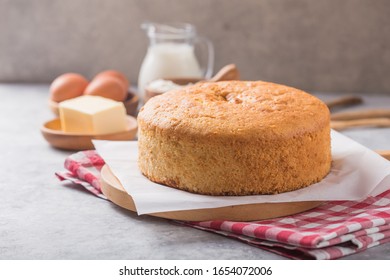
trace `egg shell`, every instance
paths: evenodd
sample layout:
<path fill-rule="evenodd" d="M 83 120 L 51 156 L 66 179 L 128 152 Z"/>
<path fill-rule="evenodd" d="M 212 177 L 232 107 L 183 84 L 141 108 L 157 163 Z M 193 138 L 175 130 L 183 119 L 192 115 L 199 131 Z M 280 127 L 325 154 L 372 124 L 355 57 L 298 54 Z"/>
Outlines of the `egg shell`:
<path fill-rule="evenodd" d="M 107 71 L 100 72 L 94 79 L 105 76 L 109 76 L 118 78 L 119 79 L 123 82 L 124 87 L 127 91 L 129 89 L 130 83 L 129 81 L 123 73 L 115 70 L 105 70 Z"/>
<path fill-rule="evenodd" d="M 95 77 L 92 81 L 87 87 L 84 92 L 85 95 L 90 95 L 99 96 L 112 99 L 118 101 L 125 101 L 127 94 L 127 90 L 125 90 L 123 83 L 120 79 L 110 76 L 102 76 L 100 77 Z"/>
<path fill-rule="evenodd" d="M 50 87 L 50 99 L 55 102 L 60 102 L 69 99 L 77 97 L 82 95 L 89 83 L 87 79 L 81 75 L 76 73 L 67 73 L 57 77 L 52 83 Z"/>

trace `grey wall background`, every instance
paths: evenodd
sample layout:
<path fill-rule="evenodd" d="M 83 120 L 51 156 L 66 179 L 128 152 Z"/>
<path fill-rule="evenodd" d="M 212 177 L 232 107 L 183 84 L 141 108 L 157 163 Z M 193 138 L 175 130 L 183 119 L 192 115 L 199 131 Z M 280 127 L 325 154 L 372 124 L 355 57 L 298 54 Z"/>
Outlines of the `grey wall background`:
<path fill-rule="evenodd" d="M 261 79 L 287 84 L 308 90 L 351 92 L 379 92 L 390 93 L 390 1 L 386 0 L 189 0 L 70 0 L 64 1 L 42 0 L 0 0 L 0 82 L 51 82 L 56 76 L 65 72 L 78 72 L 90 78 L 101 70 L 112 68 L 125 72 L 132 82 L 136 83 L 139 69 L 147 47 L 147 39 L 139 25 L 146 20 L 161 22 L 182 21 L 196 24 L 199 33 L 211 39 L 214 43 L 216 51 L 216 70 L 228 63 L 236 63 L 242 74 L 242 79 L 254 80 Z"/>

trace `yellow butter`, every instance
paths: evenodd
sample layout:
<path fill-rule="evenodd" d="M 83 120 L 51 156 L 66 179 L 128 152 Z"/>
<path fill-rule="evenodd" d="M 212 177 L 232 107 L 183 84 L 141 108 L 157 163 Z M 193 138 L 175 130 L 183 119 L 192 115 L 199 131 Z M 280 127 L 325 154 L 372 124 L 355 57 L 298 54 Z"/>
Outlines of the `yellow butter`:
<path fill-rule="evenodd" d="M 109 134 L 124 131 L 126 130 L 126 111 L 122 102 L 119 102 L 98 96 L 82 96 L 71 99 L 59 103 L 59 112 L 62 131 L 69 132 L 87 134 Z"/>

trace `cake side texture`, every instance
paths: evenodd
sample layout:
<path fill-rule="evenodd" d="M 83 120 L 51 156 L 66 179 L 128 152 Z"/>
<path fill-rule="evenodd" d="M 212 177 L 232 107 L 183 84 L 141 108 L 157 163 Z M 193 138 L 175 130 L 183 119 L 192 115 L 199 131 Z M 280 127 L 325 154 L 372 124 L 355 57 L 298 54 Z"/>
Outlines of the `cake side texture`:
<path fill-rule="evenodd" d="M 236 82 L 204 83 L 169 92 L 151 99 L 141 110 L 138 118 L 139 126 L 139 168 L 150 180 L 173 187 L 196 193 L 211 195 L 238 195 L 271 194 L 295 190 L 319 181 L 329 172 L 331 163 L 330 144 L 330 114 L 325 104 L 316 98 L 300 90 L 285 86 L 264 82 Z"/>

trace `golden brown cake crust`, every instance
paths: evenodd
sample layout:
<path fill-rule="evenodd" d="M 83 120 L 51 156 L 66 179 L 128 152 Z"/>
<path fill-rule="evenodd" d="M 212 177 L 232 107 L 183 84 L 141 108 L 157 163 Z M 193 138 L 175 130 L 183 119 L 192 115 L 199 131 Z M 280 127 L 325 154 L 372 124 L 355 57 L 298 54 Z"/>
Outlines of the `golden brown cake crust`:
<path fill-rule="evenodd" d="M 298 89 L 272 83 L 262 82 L 231 81 L 215 83 L 202 83 L 169 92 L 151 99 L 141 110 L 138 118 L 139 126 L 139 166 L 144 175 L 152 180 L 177 188 L 197 193 L 216 195 L 234 195 L 269 194 L 295 190 L 319 181 L 329 172 L 331 160 L 330 151 L 330 114 L 325 104 L 318 99 Z"/>

